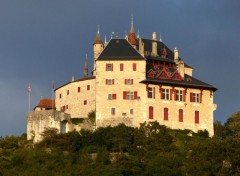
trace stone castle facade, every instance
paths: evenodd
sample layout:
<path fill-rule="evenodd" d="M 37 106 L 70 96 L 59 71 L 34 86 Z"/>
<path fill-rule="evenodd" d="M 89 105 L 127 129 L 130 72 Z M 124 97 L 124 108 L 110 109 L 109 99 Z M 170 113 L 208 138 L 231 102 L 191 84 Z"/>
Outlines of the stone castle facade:
<path fill-rule="evenodd" d="M 104 127 L 110 125 L 115 125 L 122 123 L 136 127 L 142 122 L 157 121 L 161 124 L 174 129 L 189 129 L 195 132 L 199 130 L 207 130 L 212 137 L 213 133 L 213 113 L 217 106 L 213 103 L 214 92 L 218 89 L 193 77 L 192 74 L 193 68 L 186 63 L 179 57 L 177 47 L 172 52 L 162 41 L 158 41 L 155 31 L 152 35 L 152 39 L 136 38 L 134 30 L 133 23 L 131 23 L 130 34 L 124 38 L 113 38 L 107 43 L 103 43 L 101 39 L 99 29 L 93 45 L 94 57 L 94 67 L 91 78 L 88 75 L 88 67 L 85 63 L 84 78 L 72 81 L 55 89 L 55 108 L 57 112 L 61 112 L 71 119 L 84 118 L 88 117 L 89 112 L 96 111 L 96 127 Z M 28 123 L 28 131 L 34 131 L 33 124 Z M 69 131 L 75 127 L 69 127 Z M 30 133 L 27 138 L 31 138 Z M 30 116 L 34 116 L 34 112 Z M 60 126 L 58 125 L 60 131 Z"/>

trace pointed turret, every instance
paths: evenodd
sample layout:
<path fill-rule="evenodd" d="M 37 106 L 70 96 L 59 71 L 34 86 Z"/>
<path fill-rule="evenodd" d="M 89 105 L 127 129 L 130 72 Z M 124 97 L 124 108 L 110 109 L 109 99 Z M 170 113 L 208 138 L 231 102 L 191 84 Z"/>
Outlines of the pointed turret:
<path fill-rule="evenodd" d="M 137 41 L 135 35 L 133 21 L 133 16 L 131 19 L 131 23 L 130 32 L 128 38 L 128 40 L 133 46 L 134 47 L 136 48 L 137 44 Z"/>
<path fill-rule="evenodd" d="M 96 71 L 96 61 L 99 56 L 103 50 L 104 49 L 104 45 L 101 39 L 99 30 L 99 26 L 98 25 L 98 29 L 96 38 L 93 45 L 94 55 L 94 67 L 93 72 L 92 72 L 95 77 Z"/>
<path fill-rule="evenodd" d="M 99 25 L 98 28 L 97 35 L 95 39 L 94 44 L 103 44 L 102 40 L 101 39 L 99 29 Z"/>
<path fill-rule="evenodd" d="M 88 66 L 87 57 L 87 53 L 86 56 L 84 68 L 84 78 L 87 78 L 88 76 Z"/>

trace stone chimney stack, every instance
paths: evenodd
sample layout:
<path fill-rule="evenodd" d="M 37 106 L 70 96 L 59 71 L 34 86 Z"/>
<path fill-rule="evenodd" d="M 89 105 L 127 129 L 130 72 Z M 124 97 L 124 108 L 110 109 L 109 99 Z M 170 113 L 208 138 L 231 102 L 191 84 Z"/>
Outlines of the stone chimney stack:
<path fill-rule="evenodd" d="M 179 55 L 178 50 L 175 46 L 174 51 L 174 62 L 177 64 L 179 60 Z"/>
<path fill-rule="evenodd" d="M 182 78 L 184 78 L 184 73 L 185 75 L 184 68 L 184 63 L 181 59 L 178 63 L 178 71 Z"/>
<path fill-rule="evenodd" d="M 143 57 L 144 55 L 144 44 L 142 40 L 142 38 L 140 38 L 139 41 L 139 52 Z"/>
<path fill-rule="evenodd" d="M 156 32 L 153 32 L 152 37 L 153 42 L 152 43 L 152 55 L 157 56 L 157 39 Z"/>

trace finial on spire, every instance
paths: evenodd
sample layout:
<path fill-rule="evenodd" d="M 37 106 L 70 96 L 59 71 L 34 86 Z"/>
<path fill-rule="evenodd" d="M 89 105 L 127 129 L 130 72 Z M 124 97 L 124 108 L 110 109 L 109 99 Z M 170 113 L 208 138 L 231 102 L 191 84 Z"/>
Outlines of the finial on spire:
<path fill-rule="evenodd" d="M 97 33 L 99 34 L 100 33 L 99 30 L 99 26 L 98 24 L 98 29 Z"/>
<path fill-rule="evenodd" d="M 107 39 L 105 34 L 105 39 L 104 44 L 108 43 L 107 42 Z"/>
<path fill-rule="evenodd" d="M 133 26 L 133 14 L 131 14 L 131 23 Z"/>
<path fill-rule="evenodd" d="M 138 28 L 137 38 L 140 38 L 139 30 Z"/>
<path fill-rule="evenodd" d="M 128 41 L 134 46 L 136 47 L 137 43 L 134 30 L 133 19 L 133 15 L 131 15 L 132 17 L 131 18 L 131 22 L 130 33 L 128 37 Z"/>

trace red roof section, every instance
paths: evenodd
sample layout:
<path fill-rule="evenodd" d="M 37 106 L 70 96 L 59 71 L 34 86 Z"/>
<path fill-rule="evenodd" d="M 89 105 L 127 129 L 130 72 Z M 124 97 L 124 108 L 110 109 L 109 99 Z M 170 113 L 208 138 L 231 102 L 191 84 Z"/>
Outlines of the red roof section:
<path fill-rule="evenodd" d="M 54 99 L 46 98 L 44 98 L 40 100 L 37 107 L 48 108 L 53 108 L 51 107 L 55 108 L 55 103 Z"/>

